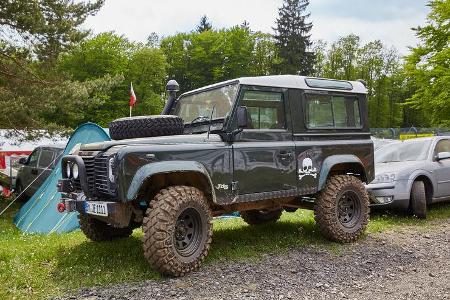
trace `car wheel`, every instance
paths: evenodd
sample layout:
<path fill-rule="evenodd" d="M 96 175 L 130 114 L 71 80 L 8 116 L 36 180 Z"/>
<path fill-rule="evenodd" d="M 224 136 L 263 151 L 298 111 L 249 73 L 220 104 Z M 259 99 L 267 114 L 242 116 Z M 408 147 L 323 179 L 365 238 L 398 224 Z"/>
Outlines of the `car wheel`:
<path fill-rule="evenodd" d="M 410 213 L 417 217 L 417 218 L 424 219 L 426 218 L 427 212 L 426 194 L 424 182 L 422 181 L 415 181 L 413 184 L 411 192 L 410 205 Z"/>
<path fill-rule="evenodd" d="M 193 187 L 183 186 L 172 186 L 160 191 L 151 202 L 143 222 L 144 242 L 143 241 L 144 255 L 149 263 L 157 270 L 163 274 L 174 276 L 182 276 L 199 268 L 208 253 L 212 237 L 212 214 L 205 196 L 199 189 Z"/>
<path fill-rule="evenodd" d="M 86 214 L 78 214 L 80 228 L 87 238 L 93 241 L 107 241 L 119 239 L 129 237 L 132 233 L 131 227 L 119 228 L 114 227 L 106 223 L 92 217 Z"/>
<path fill-rule="evenodd" d="M 21 182 L 17 182 L 16 185 L 15 192 L 17 199 L 17 201 L 22 202 L 26 202 L 28 199 L 27 195 L 24 192 L 23 186 L 22 186 Z"/>
<path fill-rule="evenodd" d="M 357 240 L 364 232 L 367 226 L 369 219 L 369 198 L 363 184 L 358 178 L 348 175 L 339 175 L 330 177 L 325 187 L 319 194 L 315 202 L 315 217 L 316 223 L 324 236 L 331 240 L 339 242 L 351 242 Z"/>
<path fill-rule="evenodd" d="M 272 222 L 276 222 L 281 216 L 282 212 L 282 209 L 277 209 L 275 210 L 268 211 L 260 210 L 254 210 L 244 211 L 240 213 L 241 217 L 247 224 L 252 225 L 258 225 Z"/>

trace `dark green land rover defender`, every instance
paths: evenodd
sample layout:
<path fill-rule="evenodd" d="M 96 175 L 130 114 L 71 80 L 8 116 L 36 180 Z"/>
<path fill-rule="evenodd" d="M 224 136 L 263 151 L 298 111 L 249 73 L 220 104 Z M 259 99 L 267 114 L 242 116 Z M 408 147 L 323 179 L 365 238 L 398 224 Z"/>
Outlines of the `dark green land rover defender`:
<path fill-rule="evenodd" d="M 162 115 L 117 119 L 110 124 L 110 134 L 113 141 L 82 145 L 62 159 L 63 179 L 57 184 L 62 195 L 59 211 L 78 212 L 81 229 L 89 239 L 95 241 L 112 240 L 129 236 L 134 228 L 142 225 L 144 254 L 149 263 L 162 273 L 179 277 L 198 268 L 208 253 L 212 237 L 212 217 L 239 210 L 243 219 L 250 225 L 276 221 L 284 210 L 290 212 L 300 208 L 314 209 L 317 226 L 327 238 L 340 242 L 355 241 L 364 231 L 368 222 L 369 200 L 363 184 L 372 181 L 374 176 L 373 147 L 368 126 L 366 89 L 362 81 L 343 81 L 288 75 L 260 77 L 241 78 L 208 86 L 176 96 L 178 86 L 174 80 L 168 83 L 169 98 Z"/>

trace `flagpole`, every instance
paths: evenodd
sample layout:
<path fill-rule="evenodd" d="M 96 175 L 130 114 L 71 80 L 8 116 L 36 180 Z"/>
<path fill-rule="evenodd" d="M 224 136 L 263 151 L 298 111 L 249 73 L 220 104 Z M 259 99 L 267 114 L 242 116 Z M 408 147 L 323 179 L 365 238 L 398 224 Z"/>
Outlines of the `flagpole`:
<path fill-rule="evenodd" d="M 132 106 L 130 106 L 130 118 L 132 115 Z"/>

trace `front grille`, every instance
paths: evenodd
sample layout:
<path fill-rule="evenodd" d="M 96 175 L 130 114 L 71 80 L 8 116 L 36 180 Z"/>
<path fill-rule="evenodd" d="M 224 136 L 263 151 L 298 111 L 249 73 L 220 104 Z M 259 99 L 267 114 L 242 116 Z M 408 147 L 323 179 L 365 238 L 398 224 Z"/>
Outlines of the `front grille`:
<path fill-rule="evenodd" d="M 97 192 L 107 194 L 111 193 L 110 192 L 108 186 L 108 158 L 105 154 L 101 154 L 96 157 L 94 162 L 95 170 L 95 186 L 97 190 Z"/>
<path fill-rule="evenodd" d="M 114 192 L 110 190 L 108 176 L 108 157 L 104 152 L 99 154 L 90 156 L 81 156 L 85 165 L 88 188 L 90 194 L 99 197 L 110 195 Z M 74 185 L 75 189 L 80 191 L 82 190 L 81 185 L 79 180 L 75 180 Z"/>

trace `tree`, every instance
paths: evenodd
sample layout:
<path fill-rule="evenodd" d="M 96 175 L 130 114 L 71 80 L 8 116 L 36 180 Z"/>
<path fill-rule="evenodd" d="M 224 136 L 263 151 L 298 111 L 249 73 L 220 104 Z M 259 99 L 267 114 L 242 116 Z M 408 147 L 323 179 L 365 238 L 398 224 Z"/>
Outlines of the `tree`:
<path fill-rule="evenodd" d="M 424 112 L 423 117 L 434 126 L 450 126 L 450 21 L 450 1 L 446 0 L 434 0 L 429 2 L 431 10 L 427 18 L 428 22 L 424 27 L 418 27 L 414 29 L 421 42 L 417 47 L 411 49 L 411 54 L 406 57 L 405 71 L 410 80 L 410 84 L 415 87 L 413 94 L 408 100 L 407 105 L 412 108 Z"/>
<path fill-rule="evenodd" d="M 295 74 L 308 75 L 313 72 L 314 58 L 314 53 L 308 50 L 312 46 L 309 33 L 312 28 L 312 23 L 305 22 L 310 15 L 304 13 L 309 4 L 309 0 L 284 0 L 281 8 L 279 8 L 279 16 L 276 21 L 275 33 L 274 37 L 280 59 L 280 63 L 275 66 L 275 72 L 282 74 Z"/>
<path fill-rule="evenodd" d="M 205 15 L 201 17 L 200 22 L 196 29 L 197 31 L 197 32 L 201 33 L 205 31 L 212 30 L 212 25 L 208 20 L 207 16 Z"/>
<path fill-rule="evenodd" d="M 25 129 L 29 130 L 46 128 L 51 129 L 68 129 L 65 125 L 58 122 L 52 117 L 59 112 L 63 115 L 74 115 L 75 111 L 69 112 L 69 109 L 80 109 L 92 99 L 93 91 L 103 91 L 118 83 L 119 78 L 107 77 L 86 82 L 82 84 L 71 81 L 56 70 L 55 65 L 59 55 L 71 49 L 88 35 L 89 31 L 82 29 L 80 26 L 88 16 L 96 13 L 103 4 L 103 0 L 88 2 L 60 0 L 9 0 L 0 2 L 0 86 L 0 103 L 2 110 L 0 117 L 0 126 L 6 128 Z"/>
<path fill-rule="evenodd" d="M 107 126 L 113 119 L 126 116 L 128 112 L 128 95 L 131 81 L 138 99 L 133 111 L 133 115 L 150 114 L 159 114 L 162 108 L 161 95 L 163 93 L 166 74 L 166 63 L 164 55 L 160 49 L 146 46 L 142 44 L 131 42 L 123 36 L 118 35 L 108 31 L 86 40 L 70 52 L 61 56 L 58 66 L 59 70 L 69 75 L 75 80 L 82 82 L 93 80 L 98 80 L 107 76 L 120 77 L 121 79 L 112 90 L 96 92 L 96 101 L 91 102 L 87 108 L 78 112 L 76 119 L 65 118 L 72 125 L 82 122 L 91 121 L 98 123 L 103 126 Z"/>

